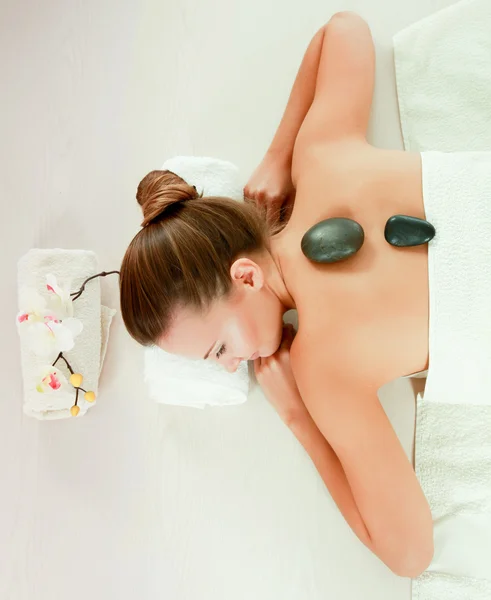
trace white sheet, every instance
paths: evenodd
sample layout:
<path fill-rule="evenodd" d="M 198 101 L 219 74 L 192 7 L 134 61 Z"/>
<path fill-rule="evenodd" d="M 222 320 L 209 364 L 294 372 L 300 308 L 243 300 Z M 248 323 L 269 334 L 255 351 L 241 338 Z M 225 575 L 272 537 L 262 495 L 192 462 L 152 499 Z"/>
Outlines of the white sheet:
<path fill-rule="evenodd" d="M 51 2 L 3 2 L 0 23 L 0 62 L 3 86 L 0 147 L 2 315 L 7 315 L 1 337 L 0 468 L 0 600 L 80 600 L 106 598 L 154 600 L 326 600 L 409 600 L 409 581 L 395 577 L 359 543 L 338 514 L 309 460 L 257 390 L 242 407 L 201 411 L 156 405 L 147 397 L 141 380 L 142 350 L 128 338 L 117 313 L 100 384 L 100 402 L 83 419 L 41 423 L 23 417 L 20 410 L 21 388 L 17 334 L 8 316 L 16 314 L 16 260 L 30 247 L 90 248 L 96 252 L 104 269 L 118 267 L 127 244 L 139 226 L 141 213 L 134 198 L 137 183 L 153 164 L 178 153 L 223 156 L 241 166 L 244 177 L 253 169 L 273 135 L 308 40 L 333 12 L 351 7 L 369 20 L 376 38 L 378 70 L 370 137 L 383 147 L 401 147 L 393 73 L 392 37 L 398 30 L 454 0 L 418 0 L 389 3 L 385 0 L 311 0 L 307 5 L 291 0 L 221 0 L 165 2 L 152 0 Z M 412 442 L 413 405 L 408 382 L 398 382 L 385 389 L 384 404 L 409 454 Z M 118 308 L 117 281 L 106 279 L 102 301 Z"/>

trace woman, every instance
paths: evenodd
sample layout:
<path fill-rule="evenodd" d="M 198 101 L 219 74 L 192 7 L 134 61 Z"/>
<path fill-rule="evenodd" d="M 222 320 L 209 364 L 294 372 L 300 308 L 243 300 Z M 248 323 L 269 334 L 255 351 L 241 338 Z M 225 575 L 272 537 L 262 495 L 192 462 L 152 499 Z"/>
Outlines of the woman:
<path fill-rule="evenodd" d="M 391 380 L 426 368 L 428 360 L 428 279 L 426 246 L 396 250 L 383 239 L 386 219 L 398 213 L 424 218 L 420 155 L 372 148 L 365 140 L 374 84 L 374 49 L 368 25 L 355 13 L 337 13 L 314 37 L 304 57 L 279 129 L 265 157 L 248 184 L 244 193 L 256 203 L 237 203 L 229 199 L 199 198 L 195 190 L 170 172 L 154 171 L 142 179 L 136 196 L 144 212 L 143 228 L 130 243 L 121 268 L 121 304 L 124 321 L 131 335 L 142 344 L 156 343 L 169 352 L 214 361 L 233 371 L 241 360 L 254 359 L 255 373 L 269 400 L 308 452 L 345 519 L 362 542 L 399 575 L 415 577 L 429 565 L 433 552 L 431 512 L 411 466 L 378 399 L 377 390 Z M 361 250 L 347 262 L 321 266 L 308 261 L 301 251 L 301 238 L 313 224 L 330 217 L 349 217 L 363 225 L 366 240 Z M 264 208 L 271 223 L 282 203 L 293 208 L 288 224 L 276 235 L 269 236 L 257 206 Z M 282 314 L 293 307 L 299 312 L 298 334 L 282 327 Z"/>

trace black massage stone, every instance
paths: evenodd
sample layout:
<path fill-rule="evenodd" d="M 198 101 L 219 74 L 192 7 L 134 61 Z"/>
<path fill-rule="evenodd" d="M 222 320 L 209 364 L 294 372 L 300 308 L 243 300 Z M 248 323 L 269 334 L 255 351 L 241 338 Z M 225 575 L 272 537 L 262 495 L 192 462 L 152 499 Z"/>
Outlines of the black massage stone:
<path fill-rule="evenodd" d="M 308 230 L 304 235 L 301 242 L 301 249 L 305 256 L 312 261 L 318 263 L 335 263 L 349 258 L 358 252 L 364 242 L 364 231 L 360 224 L 350 219 L 344 218 L 331 218 L 318 223 Z"/>
<path fill-rule="evenodd" d="M 392 217 L 387 221 L 385 229 L 385 238 L 387 242 L 393 246 L 400 247 L 409 247 L 422 245 L 428 243 L 434 238 L 436 232 L 434 226 L 427 221 L 418 218 L 402 215 L 397 215 Z"/>

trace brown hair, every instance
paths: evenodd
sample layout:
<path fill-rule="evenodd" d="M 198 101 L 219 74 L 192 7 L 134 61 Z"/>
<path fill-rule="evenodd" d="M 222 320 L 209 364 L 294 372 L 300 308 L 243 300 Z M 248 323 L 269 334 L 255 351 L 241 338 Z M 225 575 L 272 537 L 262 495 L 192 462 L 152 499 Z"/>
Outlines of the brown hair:
<path fill-rule="evenodd" d="M 151 171 L 139 184 L 136 197 L 143 210 L 142 228 L 132 240 L 123 259 L 120 275 L 120 291 L 122 316 L 128 332 L 135 340 L 144 345 L 152 345 L 167 331 L 176 309 L 181 306 L 205 311 L 213 301 L 229 293 L 232 288 L 230 267 L 239 254 L 259 251 L 267 247 L 268 233 L 266 224 L 254 205 L 220 197 L 201 197 L 194 188 L 170 171 Z"/>

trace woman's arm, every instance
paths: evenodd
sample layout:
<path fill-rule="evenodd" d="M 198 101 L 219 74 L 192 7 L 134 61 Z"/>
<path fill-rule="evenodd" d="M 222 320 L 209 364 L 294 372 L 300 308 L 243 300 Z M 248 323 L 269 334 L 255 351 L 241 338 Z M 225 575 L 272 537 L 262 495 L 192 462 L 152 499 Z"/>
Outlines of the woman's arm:
<path fill-rule="evenodd" d="M 292 179 L 295 186 L 304 172 L 308 178 L 311 159 L 311 148 L 320 145 L 330 145 L 336 153 L 340 143 L 365 143 L 373 96 L 375 71 L 375 54 L 372 36 L 367 23 L 355 13 L 341 13 L 327 25 L 321 56 L 314 99 L 296 137 L 292 160 Z"/>
<path fill-rule="evenodd" d="M 308 412 L 304 414 L 299 414 L 285 422 L 309 455 L 320 476 L 325 484 L 338 508 L 353 531 L 357 536 L 371 551 L 375 553 L 369 534 L 354 498 L 342 466 L 334 451 L 322 434 Z"/>
<path fill-rule="evenodd" d="M 305 150 L 313 143 L 325 140 L 338 140 L 344 137 L 364 136 L 367 128 L 373 91 L 375 61 L 373 43 L 370 31 L 365 21 L 355 13 L 343 12 L 334 15 L 329 22 L 320 29 L 312 40 L 305 54 L 292 89 L 285 111 L 277 131 L 263 160 L 251 177 L 245 189 L 245 196 L 254 200 L 268 209 L 271 204 L 273 211 L 290 197 L 305 155 Z"/>
<path fill-rule="evenodd" d="M 315 93 L 316 82 L 326 27 L 326 24 L 316 34 L 310 43 L 303 59 L 295 81 L 284 113 L 276 133 L 263 159 L 253 173 L 244 189 L 245 198 L 255 201 L 259 208 L 263 211 L 268 222 L 274 223 L 280 219 L 282 209 L 287 208 L 283 217 L 287 220 L 293 206 L 294 190 L 291 173 L 293 151 L 297 134 L 312 103 Z"/>
<path fill-rule="evenodd" d="M 292 419 L 290 426 L 314 461 L 339 508 L 359 538 L 396 573 L 402 576 L 415 577 L 427 568 L 433 556 L 433 537 L 431 512 L 412 467 L 380 403 L 374 386 L 357 381 L 355 376 L 341 378 L 328 367 L 334 357 L 326 358 L 324 352 L 314 357 L 310 351 L 308 361 L 302 360 L 301 344 L 292 349 L 292 366 L 297 386 L 313 422 L 299 418 Z M 309 339 L 309 347 L 320 347 L 323 342 Z"/>
<path fill-rule="evenodd" d="M 286 168 L 291 169 L 291 163 L 295 141 L 298 133 L 308 111 L 312 104 L 315 94 L 316 82 L 327 25 L 324 25 L 316 34 L 311 41 L 304 56 L 291 91 L 287 105 L 275 135 L 266 153 L 273 160 L 281 164 Z"/>
<path fill-rule="evenodd" d="M 298 359 L 296 370 L 301 380 L 296 382 L 290 362 L 290 350 L 293 340 L 293 329 L 286 326 L 279 350 L 271 357 L 257 359 L 254 366 L 257 379 L 268 399 L 308 453 L 340 511 L 358 538 L 396 573 L 402 576 L 416 576 L 426 568 L 432 556 L 432 522 L 428 506 L 411 466 L 375 394 L 368 396 L 366 392 L 348 393 L 349 384 L 342 390 L 331 383 L 327 394 L 325 383 L 330 369 L 309 370 Z M 298 342 L 295 351 L 303 357 L 308 356 L 308 365 L 313 363 L 312 352 L 300 351 Z M 309 402 L 304 403 L 298 387 L 308 395 Z"/>
<path fill-rule="evenodd" d="M 406 542 L 401 531 L 397 529 L 391 530 L 390 515 L 380 529 L 376 537 L 372 537 L 358 506 L 346 473 L 340 460 L 311 417 L 303 417 L 290 420 L 288 426 L 309 455 L 342 515 L 357 537 L 396 574 L 405 577 L 416 577 L 428 566 L 432 554 L 431 545 L 428 540 L 428 549 L 417 547 L 415 551 Z M 391 488 L 399 486 L 399 478 L 385 484 L 387 488 L 376 488 L 376 477 L 371 476 L 372 472 L 366 464 L 367 480 L 366 484 L 372 487 L 376 493 L 376 498 L 379 502 L 378 510 L 381 518 L 385 519 L 383 495 L 391 496 Z M 404 505 L 396 508 L 400 512 L 401 518 L 407 519 L 407 528 L 415 528 L 417 537 L 421 535 L 417 530 L 419 523 L 410 521 L 411 515 L 405 514 Z M 379 470 L 385 470 L 382 465 Z"/>
<path fill-rule="evenodd" d="M 290 95 L 282 120 L 267 152 L 290 167 L 294 148 L 297 136 L 311 107 L 312 111 L 303 133 L 306 137 L 314 133 L 316 137 L 331 136 L 335 137 L 354 134 L 365 135 L 368 123 L 373 92 L 375 60 L 373 43 L 368 24 L 358 15 L 351 12 L 342 12 L 334 15 L 329 22 L 320 29 L 312 40 L 304 56 Z"/>

